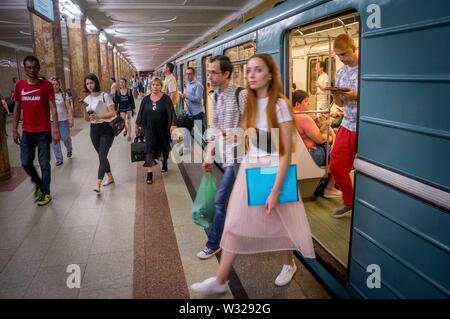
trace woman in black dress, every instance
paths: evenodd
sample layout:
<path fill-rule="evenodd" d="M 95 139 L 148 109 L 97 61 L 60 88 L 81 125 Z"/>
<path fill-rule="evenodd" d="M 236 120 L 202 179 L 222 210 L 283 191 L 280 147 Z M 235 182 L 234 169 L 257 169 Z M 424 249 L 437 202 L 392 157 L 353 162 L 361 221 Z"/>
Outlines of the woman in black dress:
<path fill-rule="evenodd" d="M 146 160 L 144 166 L 147 166 L 147 184 L 153 184 L 153 171 L 154 159 L 157 159 L 162 153 L 163 157 L 162 172 L 167 172 L 167 162 L 170 150 L 170 145 L 171 133 L 176 127 L 176 117 L 171 99 L 166 94 L 162 93 L 162 89 L 163 83 L 161 79 L 156 78 L 151 81 L 151 95 L 145 96 L 142 101 L 136 121 L 136 136 L 140 136 L 140 130 L 143 130 L 145 138 L 146 144 L 145 150 L 146 154 Z"/>

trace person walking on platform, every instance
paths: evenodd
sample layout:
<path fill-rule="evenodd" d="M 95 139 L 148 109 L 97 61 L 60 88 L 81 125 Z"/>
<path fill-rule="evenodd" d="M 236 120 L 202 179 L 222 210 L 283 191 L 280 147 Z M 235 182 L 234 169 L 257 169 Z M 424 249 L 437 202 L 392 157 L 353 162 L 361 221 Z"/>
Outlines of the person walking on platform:
<path fill-rule="evenodd" d="M 121 78 L 119 85 L 119 90 L 116 91 L 114 98 L 114 102 L 116 106 L 117 112 L 120 116 L 126 120 L 126 128 L 123 135 L 128 136 L 127 140 L 131 142 L 131 118 L 135 108 L 135 102 L 131 90 L 128 89 L 126 85 L 126 78 Z"/>
<path fill-rule="evenodd" d="M 351 179 L 349 174 L 352 169 L 356 154 L 356 139 L 358 99 L 358 91 L 357 93 L 359 63 L 358 52 L 353 39 L 348 34 L 342 34 L 337 36 L 334 42 L 334 52 L 344 65 L 336 73 L 336 86 L 347 89 L 347 91 L 338 91 L 333 93 L 334 103 L 344 108 L 344 117 L 337 133 L 331 154 L 330 167 L 330 172 L 343 194 L 344 205 L 337 209 L 332 216 L 335 218 L 342 218 L 352 210 L 353 200 L 353 188 Z"/>
<path fill-rule="evenodd" d="M 257 54 L 249 59 L 247 66 L 248 97 L 242 123 L 245 129 L 256 129 L 256 136 L 251 137 L 249 148 L 240 166 L 237 178 L 232 191 L 227 211 L 227 216 L 220 246 L 223 250 L 217 275 L 190 286 L 193 291 L 209 294 L 226 292 L 226 283 L 234 260 L 237 254 L 260 253 L 274 251 L 285 251 L 283 258 L 283 268 L 275 280 L 275 285 L 280 286 L 287 285 L 292 279 L 297 269 L 292 256 L 292 250 L 299 250 L 305 258 L 315 258 L 311 232 L 302 201 L 278 203 L 278 198 L 290 163 L 293 126 L 292 112 L 289 101 L 283 94 L 280 77 L 276 63 L 269 54 Z M 246 169 L 253 167 L 270 167 L 278 166 L 275 182 L 264 206 L 248 206 L 247 195 Z M 270 130 L 271 143 L 260 143 L 263 135 L 267 135 Z"/>
<path fill-rule="evenodd" d="M 111 77 L 110 79 L 112 83 L 111 84 L 110 92 L 111 98 L 115 98 L 114 97 L 116 94 L 117 89 L 117 85 L 115 77 Z"/>
<path fill-rule="evenodd" d="M 168 168 L 168 160 L 170 149 L 170 140 L 171 134 L 176 127 L 176 117 L 170 97 L 162 92 L 163 81 L 158 78 L 154 78 L 151 83 L 151 94 L 144 97 L 141 103 L 138 115 L 136 121 L 136 136 L 140 136 L 143 130 L 145 138 L 145 146 L 146 160 L 143 166 L 147 167 L 147 176 L 146 180 L 147 184 L 153 184 L 153 170 L 154 160 L 160 157 L 162 152 L 163 159 L 161 172 L 167 172 Z"/>
<path fill-rule="evenodd" d="M 95 187 L 93 191 L 99 194 L 105 174 L 107 174 L 108 178 L 103 184 L 103 186 L 111 185 L 114 181 L 109 162 L 107 156 L 114 140 L 114 133 L 112 128 L 109 124 L 109 122 L 115 115 L 114 103 L 109 94 L 101 91 L 99 80 L 95 74 L 87 74 L 84 79 L 84 86 L 85 92 L 90 93 L 83 101 L 85 119 L 90 122 L 90 135 L 92 143 L 99 157 L 99 164 L 97 180 Z"/>
<path fill-rule="evenodd" d="M 70 158 L 72 157 L 72 142 L 70 134 L 70 130 L 73 126 L 74 121 L 72 109 L 69 101 L 66 97 L 66 95 L 62 89 L 60 79 L 54 77 L 52 79 L 52 83 L 55 93 L 55 102 L 58 115 L 58 124 L 60 132 L 60 137 L 62 141 L 63 141 L 67 151 L 67 157 Z M 52 147 L 55 155 L 56 161 L 55 165 L 59 166 L 63 164 L 63 155 L 61 149 L 61 143 L 52 142 Z M 51 115 L 51 126 L 53 131 L 54 123 L 53 118 Z"/>
<path fill-rule="evenodd" d="M 53 141 L 57 144 L 60 140 L 58 120 L 58 116 L 55 104 L 55 94 L 52 84 L 48 81 L 39 79 L 40 64 L 36 56 L 27 56 L 23 61 L 23 65 L 27 80 L 20 80 L 16 83 L 14 95 L 16 103 L 14 110 L 13 139 L 16 144 L 20 144 L 20 153 L 22 165 L 24 169 L 31 178 L 32 182 L 36 185 L 33 198 L 39 207 L 48 204 L 52 199 L 50 192 L 51 173 L 50 160 L 50 144 L 52 140 L 50 117 L 51 112 L 54 121 L 53 132 Z M 39 177 L 33 163 L 35 156 L 36 146 L 38 150 L 38 156 L 42 177 Z M 20 115 L 23 110 L 22 133 L 22 137 L 19 136 L 18 129 Z"/>
<path fill-rule="evenodd" d="M 246 91 L 239 88 L 230 82 L 231 77 L 233 70 L 233 66 L 228 56 L 220 55 L 211 59 L 207 72 L 208 79 L 215 88 L 213 112 L 213 122 L 210 129 L 207 132 L 206 137 L 208 144 L 203 165 L 203 171 L 212 171 L 213 155 L 216 148 L 222 152 L 223 138 L 225 134 L 233 135 L 233 133 L 240 129 L 240 124 L 244 110 L 246 95 Z M 217 190 L 215 201 L 215 213 L 211 227 L 209 231 L 207 244 L 204 247 L 196 256 L 201 259 L 206 259 L 211 257 L 218 253 L 221 249 L 219 245 L 222 235 L 229 198 L 235 181 L 238 169 L 238 164 L 242 158 L 239 155 L 235 157 L 234 151 L 239 145 L 236 143 L 227 141 L 222 156 L 224 172 Z"/>

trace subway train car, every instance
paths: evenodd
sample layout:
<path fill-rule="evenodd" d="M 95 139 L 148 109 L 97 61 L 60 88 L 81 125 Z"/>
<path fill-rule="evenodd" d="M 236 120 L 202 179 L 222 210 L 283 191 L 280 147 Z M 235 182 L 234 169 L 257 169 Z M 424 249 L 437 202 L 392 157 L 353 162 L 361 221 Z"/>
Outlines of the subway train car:
<path fill-rule="evenodd" d="M 296 254 L 336 296 L 346 298 L 450 298 L 450 171 L 447 167 L 450 157 L 450 89 L 450 37 L 450 3 L 446 0 L 421 1 L 367 0 L 290 0 L 279 3 L 269 10 L 176 59 L 178 82 L 182 91 L 185 70 L 189 65 L 197 69 L 197 80 L 202 81 L 206 89 L 204 98 L 208 127 L 212 120 L 212 89 L 206 81 L 206 71 L 210 57 L 220 54 L 228 54 L 234 65 L 232 82 L 245 87 L 246 62 L 254 53 L 270 53 L 280 66 L 286 96 L 291 96 L 294 86 L 310 93 L 311 115 L 315 109 L 315 63 L 326 61 L 328 75 L 333 83 L 335 71 L 342 65 L 332 51 L 333 40 L 339 33 L 347 33 L 355 39 L 359 52 L 359 106 L 357 134 L 357 157 L 354 163 L 354 204 L 351 217 L 333 220 L 329 214 L 339 203 L 339 199 L 316 198 L 311 200 L 303 196 L 314 238 L 317 260 L 309 261 Z M 299 156 L 296 161 L 303 176 L 299 177 L 300 191 L 306 193 L 312 181 L 319 180 L 328 173 L 328 167 L 312 167 L 307 156 Z"/>

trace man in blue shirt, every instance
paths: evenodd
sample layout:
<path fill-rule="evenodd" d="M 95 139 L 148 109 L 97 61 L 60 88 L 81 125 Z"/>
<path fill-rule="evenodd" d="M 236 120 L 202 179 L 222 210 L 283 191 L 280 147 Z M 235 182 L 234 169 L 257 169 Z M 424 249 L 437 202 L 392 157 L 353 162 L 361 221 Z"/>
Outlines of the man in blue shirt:
<path fill-rule="evenodd" d="M 195 69 L 192 67 L 188 67 L 186 71 L 186 85 L 185 92 L 180 95 L 185 102 L 184 112 L 194 117 L 195 125 L 200 134 L 200 127 L 198 126 L 201 122 L 201 136 L 205 130 L 205 114 L 203 104 L 203 87 L 201 83 L 196 79 L 195 74 Z M 189 150 L 189 135 L 184 137 L 185 143 L 184 141 L 185 151 L 187 147 Z"/>

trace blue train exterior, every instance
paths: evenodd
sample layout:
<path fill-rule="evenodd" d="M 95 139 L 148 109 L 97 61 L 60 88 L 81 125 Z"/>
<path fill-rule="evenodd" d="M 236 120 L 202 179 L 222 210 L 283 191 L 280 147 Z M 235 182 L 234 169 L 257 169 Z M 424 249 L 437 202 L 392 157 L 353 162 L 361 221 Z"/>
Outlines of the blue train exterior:
<path fill-rule="evenodd" d="M 317 261 L 309 262 L 309 266 L 330 288 L 338 297 L 367 298 L 450 298 L 450 170 L 448 166 L 450 156 L 450 2 L 446 0 L 421 1 L 371 0 L 338 1 L 322 0 L 301 1 L 295 0 L 285 2 L 175 60 L 177 65 L 196 59 L 198 79 L 203 81 L 202 59 L 209 55 L 223 54 L 224 49 L 252 40 L 257 44 L 255 51 L 269 53 L 278 61 L 282 73 L 286 92 L 288 93 L 286 33 L 295 27 L 351 10 L 358 11 L 360 22 L 360 89 L 357 155 L 355 163 L 355 195 L 348 266 L 348 280 L 342 288 Z M 382 276 L 379 289 L 373 276 L 375 269 Z"/>

